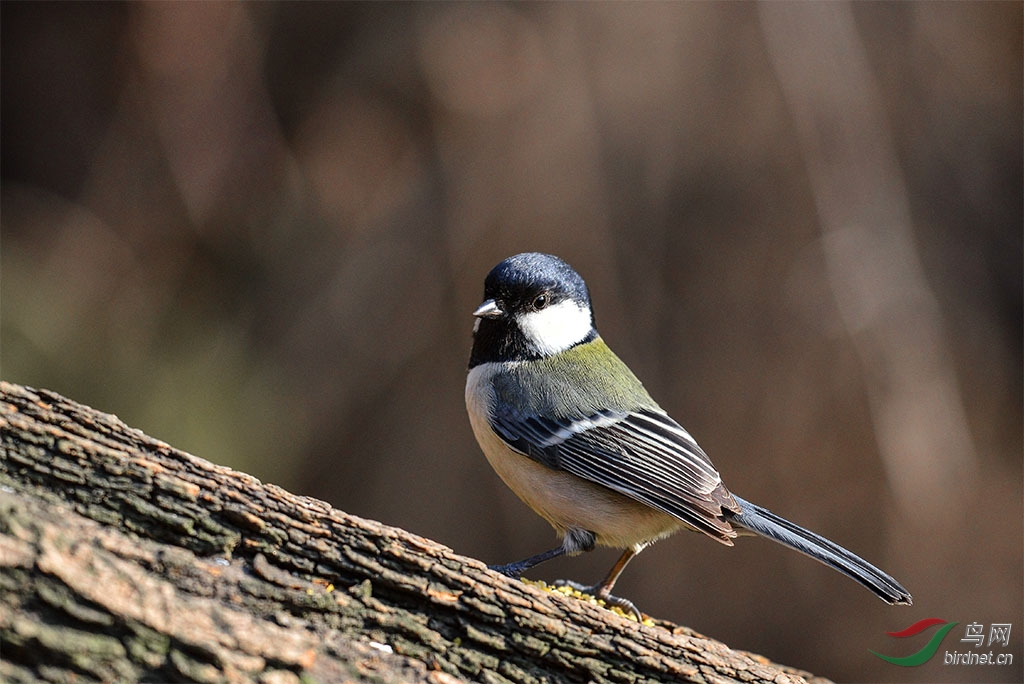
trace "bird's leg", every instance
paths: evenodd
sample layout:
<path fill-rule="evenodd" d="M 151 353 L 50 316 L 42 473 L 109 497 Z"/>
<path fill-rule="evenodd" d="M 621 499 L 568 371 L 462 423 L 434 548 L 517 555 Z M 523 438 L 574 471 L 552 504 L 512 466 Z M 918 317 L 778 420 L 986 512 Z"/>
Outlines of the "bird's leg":
<path fill-rule="evenodd" d="M 535 555 L 520 561 L 500 566 L 487 566 L 492 570 L 513 578 L 518 578 L 527 570 L 541 563 L 563 555 L 575 556 L 581 552 L 592 550 L 596 544 L 596 536 L 590 531 L 574 528 L 566 530 L 562 545 L 558 547 Z"/>
<path fill-rule="evenodd" d="M 639 623 L 643 623 L 643 616 L 635 604 L 627 599 L 612 595 L 611 591 L 619 576 L 630 561 L 639 551 L 631 548 L 623 553 L 604 579 L 594 586 L 588 586 L 568 580 L 558 580 L 555 585 L 568 586 L 578 591 L 595 596 L 611 606 L 616 606 L 625 611 L 631 612 Z"/>
<path fill-rule="evenodd" d="M 540 553 L 520 561 L 502 565 L 487 566 L 492 570 L 512 578 L 517 578 L 521 577 L 523 573 L 534 566 L 565 554 L 566 551 L 563 545 L 559 547 Z"/>

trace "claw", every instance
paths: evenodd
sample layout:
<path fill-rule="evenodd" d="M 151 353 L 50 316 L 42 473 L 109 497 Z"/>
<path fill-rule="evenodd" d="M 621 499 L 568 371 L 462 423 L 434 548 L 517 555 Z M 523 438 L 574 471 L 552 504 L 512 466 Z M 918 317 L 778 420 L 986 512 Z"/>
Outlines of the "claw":
<path fill-rule="evenodd" d="M 522 576 L 524 569 L 521 563 L 511 563 L 504 565 L 489 565 L 488 569 L 494 571 L 511 578 L 516 579 Z"/>
<path fill-rule="evenodd" d="M 566 586 L 585 594 L 592 596 L 605 602 L 606 606 L 614 606 L 618 607 L 625 612 L 630 613 L 634 616 L 637 622 L 642 624 L 644 619 L 642 614 L 634 603 L 627 599 L 612 595 L 608 589 L 601 584 L 590 586 L 579 583 L 569 580 L 557 580 L 554 586 Z"/>
<path fill-rule="evenodd" d="M 514 579 L 518 579 L 529 569 L 538 564 L 559 556 L 563 555 L 565 551 L 564 547 L 560 546 L 555 548 L 530 557 L 523 560 L 503 565 L 488 565 L 489 569 Z"/>

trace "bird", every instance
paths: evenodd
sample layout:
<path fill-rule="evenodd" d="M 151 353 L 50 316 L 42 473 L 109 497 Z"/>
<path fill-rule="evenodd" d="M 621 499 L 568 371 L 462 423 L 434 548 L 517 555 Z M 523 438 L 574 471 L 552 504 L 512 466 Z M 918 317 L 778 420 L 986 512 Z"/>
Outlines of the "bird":
<path fill-rule="evenodd" d="M 856 581 L 889 604 L 912 605 L 912 596 L 896 579 L 841 546 L 729 491 L 706 453 L 680 424 L 655 402 L 633 372 L 616 356 L 597 332 L 589 291 L 583 278 L 564 260 L 549 254 L 527 252 L 504 259 L 485 276 L 483 301 L 476 310 L 465 397 L 471 428 L 484 455 L 498 476 L 520 499 L 555 528 L 561 545 L 519 561 L 489 568 L 514 579 L 536 565 L 560 556 L 574 556 L 601 546 L 623 550 L 606 577 L 592 587 L 564 579 L 558 582 L 596 597 L 643 622 L 642 614 L 632 601 L 612 594 L 613 587 L 628 563 L 648 545 L 682 530 L 697 531 L 729 547 L 738 536 L 762 536 L 813 558 Z"/>

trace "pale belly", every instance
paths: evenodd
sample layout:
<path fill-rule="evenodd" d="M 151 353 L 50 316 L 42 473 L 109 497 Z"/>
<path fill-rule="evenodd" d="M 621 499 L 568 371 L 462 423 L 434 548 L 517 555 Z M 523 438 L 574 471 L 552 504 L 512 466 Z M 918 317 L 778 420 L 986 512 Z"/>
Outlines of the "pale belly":
<path fill-rule="evenodd" d="M 568 529 L 586 530 L 595 534 L 598 545 L 619 548 L 642 548 L 647 544 L 687 527 L 684 522 L 626 496 L 568 473 L 551 469 L 509 448 L 490 428 L 486 414 L 488 395 L 482 389 L 488 385 L 488 372 L 485 366 L 479 366 L 470 371 L 466 390 L 467 407 L 474 434 L 491 466 L 508 487 L 533 510 L 547 520 L 562 537 Z"/>

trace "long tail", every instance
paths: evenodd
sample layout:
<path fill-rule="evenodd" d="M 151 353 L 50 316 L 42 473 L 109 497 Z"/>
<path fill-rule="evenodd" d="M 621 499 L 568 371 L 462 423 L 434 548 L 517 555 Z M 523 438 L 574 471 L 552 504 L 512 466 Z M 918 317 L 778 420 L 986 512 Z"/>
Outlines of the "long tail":
<path fill-rule="evenodd" d="M 804 554 L 827 565 L 860 583 L 888 604 L 912 604 L 912 596 L 897 580 L 844 548 L 761 507 L 733 495 L 743 512 L 730 515 L 729 520 L 744 528 Z"/>

